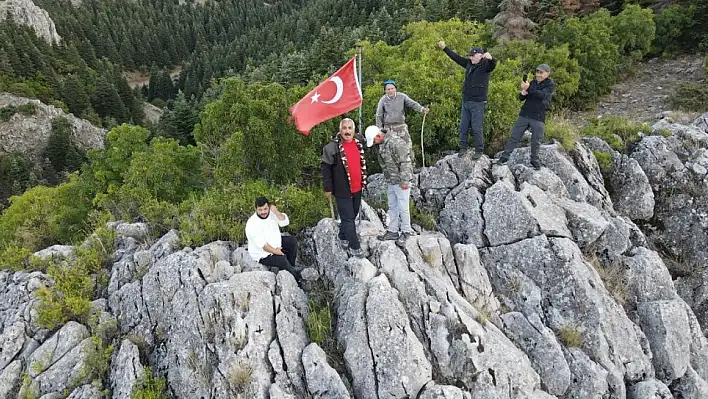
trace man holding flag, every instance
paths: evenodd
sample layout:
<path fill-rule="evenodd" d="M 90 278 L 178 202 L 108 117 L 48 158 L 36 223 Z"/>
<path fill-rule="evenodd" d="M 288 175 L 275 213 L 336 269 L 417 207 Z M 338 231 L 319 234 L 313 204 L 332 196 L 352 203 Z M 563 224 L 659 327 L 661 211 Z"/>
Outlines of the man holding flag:
<path fill-rule="evenodd" d="M 324 189 L 329 198 L 335 197 L 341 222 L 338 236 L 344 248 L 349 248 L 354 256 L 365 257 L 356 232 L 355 219 L 359 212 L 361 201 L 361 191 L 366 185 L 366 166 L 362 143 L 355 138 L 355 125 L 352 119 L 346 118 L 340 122 L 339 132 L 330 143 L 323 148 L 321 167 Z M 356 68 L 356 57 L 354 57 L 322 83 L 318 85 L 289 110 L 297 128 L 303 135 L 309 135 L 310 130 L 318 124 L 359 107 L 362 103 L 362 95 Z"/>

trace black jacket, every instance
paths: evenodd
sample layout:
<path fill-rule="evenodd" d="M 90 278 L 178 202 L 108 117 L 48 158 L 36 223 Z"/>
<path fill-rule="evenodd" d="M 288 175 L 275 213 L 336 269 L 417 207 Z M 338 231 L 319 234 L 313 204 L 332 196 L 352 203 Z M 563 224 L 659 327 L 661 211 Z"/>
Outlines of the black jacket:
<path fill-rule="evenodd" d="M 487 101 L 490 73 L 495 69 L 497 61 L 495 59 L 489 60 L 484 58 L 477 64 L 472 64 L 469 58 L 462 57 L 447 47 L 443 50 L 452 60 L 465 69 L 465 79 L 463 85 L 463 101 L 471 101 L 480 102 Z"/>
<path fill-rule="evenodd" d="M 322 184 L 325 192 L 332 192 L 335 197 L 340 197 L 347 198 L 352 196 L 349 181 L 346 170 L 342 161 L 339 150 L 339 143 L 336 137 L 323 147 L 323 151 L 321 163 Z M 362 187 L 366 182 L 366 172 L 365 165 L 362 165 Z M 359 142 L 361 142 L 360 137 L 356 137 Z"/>
<path fill-rule="evenodd" d="M 549 108 L 555 85 L 550 77 L 539 83 L 535 79 L 531 82 L 526 95 L 519 94 L 519 99 L 526 102 L 522 106 L 519 115 L 525 117 L 544 122 L 546 117 L 546 113 Z"/>

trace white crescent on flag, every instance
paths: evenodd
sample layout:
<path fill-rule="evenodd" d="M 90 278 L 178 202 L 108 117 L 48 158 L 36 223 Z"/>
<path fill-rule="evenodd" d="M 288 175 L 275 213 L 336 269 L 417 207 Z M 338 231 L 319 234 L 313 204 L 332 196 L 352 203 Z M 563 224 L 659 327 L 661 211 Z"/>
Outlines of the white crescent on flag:
<path fill-rule="evenodd" d="M 342 95 L 343 93 L 344 88 L 342 79 L 336 76 L 334 76 L 329 79 L 329 80 L 334 82 L 337 86 L 337 90 L 335 96 L 331 99 L 327 101 L 321 101 L 325 104 L 332 104 L 338 101 Z"/>

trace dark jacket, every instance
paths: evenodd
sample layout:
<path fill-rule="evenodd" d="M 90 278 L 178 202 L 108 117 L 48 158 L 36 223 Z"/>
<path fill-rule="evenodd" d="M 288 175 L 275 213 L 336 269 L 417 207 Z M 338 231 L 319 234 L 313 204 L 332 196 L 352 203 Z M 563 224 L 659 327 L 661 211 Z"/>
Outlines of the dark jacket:
<path fill-rule="evenodd" d="M 495 68 L 497 63 L 496 59 L 488 60 L 484 58 L 477 64 L 472 64 L 469 58 L 462 57 L 447 47 L 443 50 L 452 60 L 465 69 L 465 79 L 463 84 L 462 101 L 471 101 L 480 102 L 487 101 L 490 75 Z"/>
<path fill-rule="evenodd" d="M 323 147 L 323 151 L 321 163 L 322 184 L 325 192 L 332 192 L 335 197 L 347 198 L 352 196 L 349 180 L 345 167 L 340 154 L 339 136 L 335 136 L 328 144 Z M 362 189 L 366 184 L 366 164 L 362 158 Z M 358 136 L 356 139 L 358 143 L 363 143 Z"/>
<path fill-rule="evenodd" d="M 525 101 L 521 108 L 519 115 L 525 117 L 543 122 L 545 123 L 546 113 L 549 108 L 552 96 L 555 88 L 555 84 L 549 76 L 543 82 L 539 83 L 535 79 L 531 82 L 526 95 L 519 94 L 519 98 L 521 101 Z"/>

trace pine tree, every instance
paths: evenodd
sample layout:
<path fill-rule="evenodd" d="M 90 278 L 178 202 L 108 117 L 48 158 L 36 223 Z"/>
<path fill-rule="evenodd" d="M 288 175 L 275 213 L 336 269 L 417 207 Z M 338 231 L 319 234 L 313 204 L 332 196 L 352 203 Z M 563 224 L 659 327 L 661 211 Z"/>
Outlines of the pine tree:
<path fill-rule="evenodd" d="M 501 11 L 494 17 L 493 21 L 496 26 L 494 37 L 502 41 L 511 40 L 519 40 L 530 39 L 533 35 L 531 30 L 537 25 L 526 17 L 526 9 L 530 4 L 530 0 L 503 0 L 499 6 Z"/>
<path fill-rule="evenodd" d="M 114 118 L 118 121 L 127 121 L 125 107 L 115 87 L 102 76 L 96 79 L 96 88 L 92 97 L 92 104 L 95 111 L 102 117 L 110 116 Z"/>
<path fill-rule="evenodd" d="M 62 86 L 61 93 L 62 100 L 67 106 L 70 112 L 77 116 L 82 115 L 84 111 L 91 106 L 89 96 L 87 95 L 81 82 L 75 75 L 68 75 Z"/>

